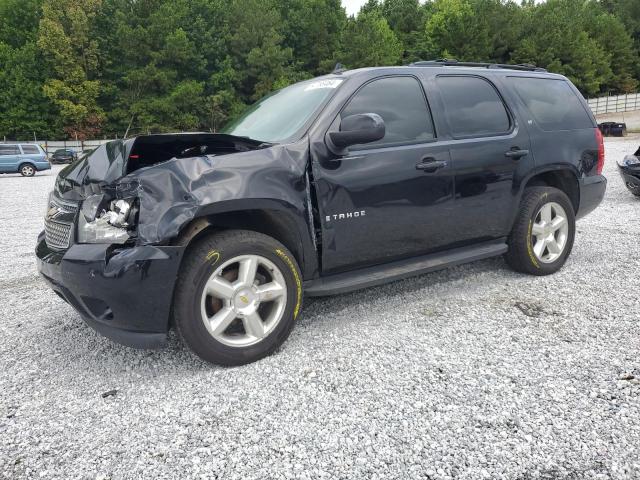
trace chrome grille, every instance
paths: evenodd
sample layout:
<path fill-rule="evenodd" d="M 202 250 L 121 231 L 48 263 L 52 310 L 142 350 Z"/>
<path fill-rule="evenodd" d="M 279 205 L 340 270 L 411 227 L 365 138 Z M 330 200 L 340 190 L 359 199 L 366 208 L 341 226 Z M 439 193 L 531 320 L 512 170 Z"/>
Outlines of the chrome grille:
<path fill-rule="evenodd" d="M 65 249 L 69 247 L 71 229 L 72 225 L 55 222 L 50 220 L 45 220 L 45 239 L 46 243 L 50 248 L 57 249 Z"/>
<path fill-rule="evenodd" d="M 51 195 L 49 202 L 45 219 L 45 240 L 47 245 L 53 249 L 65 249 L 70 246 L 72 231 L 79 204 L 59 199 L 55 195 Z"/>

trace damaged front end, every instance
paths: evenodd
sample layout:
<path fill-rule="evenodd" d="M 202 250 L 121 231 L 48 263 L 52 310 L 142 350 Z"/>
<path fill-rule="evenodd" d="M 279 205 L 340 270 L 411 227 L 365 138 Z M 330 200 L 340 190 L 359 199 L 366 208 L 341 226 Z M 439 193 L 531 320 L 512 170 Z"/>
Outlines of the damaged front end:
<path fill-rule="evenodd" d="M 117 342 L 134 347 L 150 348 L 162 345 L 166 341 L 174 287 L 185 247 L 175 241 L 181 230 L 195 218 L 235 209 L 268 208 L 296 219 L 306 219 L 305 171 L 307 159 L 306 142 L 285 146 L 268 144 L 241 137 L 221 134 L 171 134 L 142 136 L 132 139 L 109 142 L 61 171 L 49 199 L 44 230 L 38 239 L 36 250 L 39 271 L 55 292 L 75 308 L 90 326 Z M 303 220 L 295 229 L 305 229 Z"/>
<path fill-rule="evenodd" d="M 618 161 L 618 168 L 625 185 L 630 192 L 636 196 L 640 196 L 640 148 L 632 155 L 627 155 L 620 161 Z"/>

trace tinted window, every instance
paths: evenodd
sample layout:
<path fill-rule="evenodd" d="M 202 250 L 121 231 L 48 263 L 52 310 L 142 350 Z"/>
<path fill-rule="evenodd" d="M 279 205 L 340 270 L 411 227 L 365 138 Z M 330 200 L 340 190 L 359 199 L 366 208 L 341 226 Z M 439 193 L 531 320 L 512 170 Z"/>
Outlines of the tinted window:
<path fill-rule="evenodd" d="M 565 130 L 589 128 L 594 128 L 592 120 L 573 90 L 566 81 L 557 79 L 532 78 L 522 77 L 509 77 L 518 94 L 529 110 L 537 123 L 544 130 Z"/>
<path fill-rule="evenodd" d="M 40 153 L 37 146 L 33 145 L 22 145 L 22 150 L 24 154 L 38 154 Z"/>
<path fill-rule="evenodd" d="M 487 81 L 478 77 L 466 76 L 437 76 L 437 84 L 445 102 L 445 115 L 454 137 L 481 136 L 504 134 L 510 130 L 510 120 L 505 107 L 495 88 Z"/>
<path fill-rule="evenodd" d="M 341 113 L 341 119 L 353 114 L 370 113 L 375 113 L 381 116 L 385 123 L 386 132 L 384 137 L 378 141 L 366 144 L 379 146 L 383 144 L 412 143 L 434 139 L 434 131 L 427 105 L 421 86 L 415 78 L 409 77 L 389 77 L 373 81 L 363 86 L 348 103 Z"/>
<path fill-rule="evenodd" d="M 19 154 L 18 148 L 17 145 L 0 145 L 0 155 L 15 155 Z"/>

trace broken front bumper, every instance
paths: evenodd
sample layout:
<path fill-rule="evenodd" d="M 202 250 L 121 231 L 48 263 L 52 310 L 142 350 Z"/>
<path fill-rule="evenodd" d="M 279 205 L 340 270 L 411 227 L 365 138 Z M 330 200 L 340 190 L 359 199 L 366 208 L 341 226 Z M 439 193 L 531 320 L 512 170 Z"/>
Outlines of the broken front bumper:
<path fill-rule="evenodd" d="M 121 344 L 137 348 L 153 348 L 161 346 L 166 342 L 174 287 L 184 247 L 167 247 L 145 246 L 126 248 L 104 244 L 75 244 L 62 253 L 48 248 L 41 232 L 36 249 L 38 270 L 53 290 L 80 313 L 86 323 L 103 335 Z"/>
<path fill-rule="evenodd" d="M 634 155 L 628 155 L 623 160 L 618 162 L 618 166 L 619 172 L 627 188 L 635 195 L 640 196 L 640 163 L 638 158 Z"/>

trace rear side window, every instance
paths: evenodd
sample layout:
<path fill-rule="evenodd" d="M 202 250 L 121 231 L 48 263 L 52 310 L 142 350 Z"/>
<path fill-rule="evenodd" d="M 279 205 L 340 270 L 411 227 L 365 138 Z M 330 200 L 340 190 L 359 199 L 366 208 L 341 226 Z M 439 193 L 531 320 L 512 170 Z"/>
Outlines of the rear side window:
<path fill-rule="evenodd" d="M 507 133 L 510 129 L 510 119 L 505 106 L 494 86 L 486 80 L 479 77 L 467 76 L 438 76 L 436 81 L 444 101 L 446 119 L 454 137 L 465 137 L 499 135 Z"/>
<path fill-rule="evenodd" d="M 539 126 L 544 130 L 550 131 L 557 130 L 568 130 L 594 128 L 592 120 L 573 90 L 565 80 L 557 79 L 520 77 L 509 77 L 509 80 Z"/>
<path fill-rule="evenodd" d="M 34 145 L 22 145 L 22 150 L 24 154 L 39 154 L 40 152 L 38 149 L 38 147 Z"/>
<path fill-rule="evenodd" d="M 0 145 L 0 155 L 15 155 L 19 154 L 19 151 L 17 145 Z"/>
<path fill-rule="evenodd" d="M 369 113 L 375 113 L 381 116 L 385 123 L 386 134 L 381 140 L 366 144 L 366 146 L 376 145 L 375 146 L 412 143 L 418 143 L 435 139 L 434 130 L 424 94 L 418 80 L 412 77 L 397 76 L 378 79 L 366 84 L 358 91 L 341 112 L 341 118 L 356 114 Z"/>

